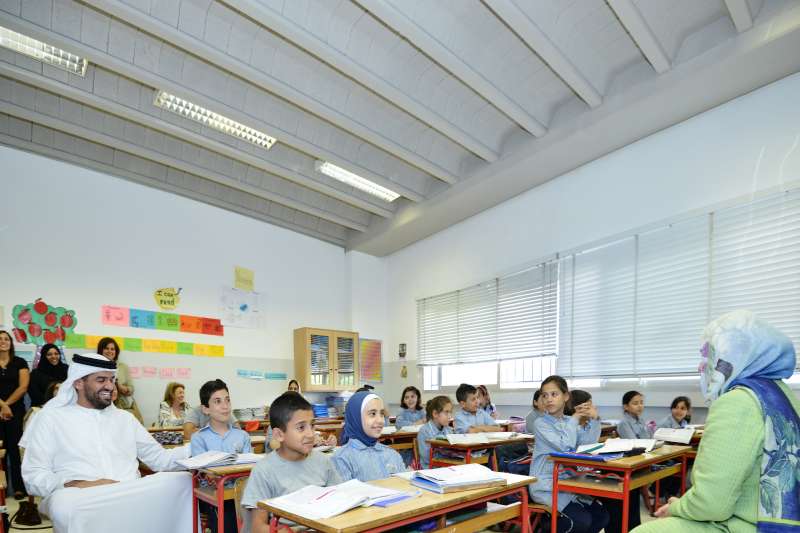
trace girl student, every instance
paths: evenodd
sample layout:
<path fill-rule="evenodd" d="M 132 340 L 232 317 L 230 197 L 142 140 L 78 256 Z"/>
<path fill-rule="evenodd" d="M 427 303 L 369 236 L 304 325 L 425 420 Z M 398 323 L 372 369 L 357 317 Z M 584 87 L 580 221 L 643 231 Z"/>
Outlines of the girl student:
<path fill-rule="evenodd" d="M 556 451 L 561 452 L 575 451 L 578 445 L 597 442 L 600 436 L 601 428 L 596 408 L 588 403 L 578 406 L 571 417 L 564 414 L 569 405 L 570 395 L 566 380 L 559 376 L 554 375 L 547 378 L 542 382 L 540 398 L 544 413 L 534 421 L 535 445 L 530 468 L 530 475 L 536 477 L 537 481 L 529 486 L 531 498 L 538 503 L 552 505 L 553 499 L 552 489 L 553 463 L 549 459 L 549 454 Z M 557 496 L 557 510 L 559 514 L 557 525 L 557 533 L 597 533 L 605 527 L 609 520 L 608 513 L 602 505 L 590 497 L 560 491 Z M 585 426 L 580 426 L 579 422 L 582 417 L 588 420 Z"/>
<path fill-rule="evenodd" d="M 414 386 L 408 386 L 403 391 L 401 397 L 401 408 L 397 415 L 395 423 L 397 429 L 407 426 L 413 426 L 425 424 L 426 413 L 421 402 L 421 395 L 419 389 Z"/>
<path fill-rule="evenodd" d="M 342 446 L 333 457 L 333 461 L 343 480 L 357 479 L 364 482 L 388 477 L 395 473 L 408 470 L 402 458 L 396 450 L 378 442 L 384 423 L 384 405 L 382 399 L 375 394 L 367 391 L 362 391 L 354 393 L 347 402 L 345 410 L 345 420 L 342 439 Z"/>
<path fill-rule="evenodd" d="M 658 423 L 656 427 L 663 428 L 679 429 L 687 427 L 691 420 L 691 400 L 686 396 L 679 396 L 673 399 L 670 407 L 671 411 L 671 415 L 667 416 Z"/>
<path fill-rule="evenodd" d="M 420 428 L 417 439 L 417 443 L 419 456 L 419 461 L 422 469 L 426 469 L 430 468 L 430 446 L 427 441 L 448 435 L 453 433 L 453 429 L 449 425 L 452 419 L 453 407 L 451 400 L 448 396 L 441 395 L 433 398 L 426 403 L 426 413 L 428 421 Z"/>

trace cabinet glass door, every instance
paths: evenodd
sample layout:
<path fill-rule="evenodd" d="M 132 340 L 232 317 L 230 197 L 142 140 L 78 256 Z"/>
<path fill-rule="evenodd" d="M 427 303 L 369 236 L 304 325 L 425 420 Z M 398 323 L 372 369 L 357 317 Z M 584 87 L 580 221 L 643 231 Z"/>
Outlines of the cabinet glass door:
<path fill-rule="evenodd" d="M 331 337 L 327 335 L 311 334 L 310 337 L 309 349 L 310 361 L 309 366 L 310 372 L 309 385 L 314 388 L 321 387 L 326 387 L 330 385 Z"/>
<path fill-rule="evenodd" d="M 354 387 L 356 382 L 356 374 L 355 339 L 351 337 L 337 337 L 337 361 L 336 384 L 336 388 L 347 388 Z"/>

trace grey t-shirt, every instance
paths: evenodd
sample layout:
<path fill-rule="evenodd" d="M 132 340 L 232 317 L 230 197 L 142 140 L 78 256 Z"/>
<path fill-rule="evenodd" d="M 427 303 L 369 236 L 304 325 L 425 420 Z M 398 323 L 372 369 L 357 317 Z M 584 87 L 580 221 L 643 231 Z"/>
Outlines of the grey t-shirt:
<path fill-rule="evenodd" d="M 298 461 L 289 461 L 284 459 L 276 452 L 270 453 L 253 467 L 247 482 L 241 502 L 242 507 L 251 509 L 256 507 L 258 501 L 276 497 L 296 491 L 309 485 L 326 486 L 340 484 L 342 480 L 330 457 L 313 449 L 306 459 Z M 253 517 L 250 510 L 244 513 L 244 533 L 250 533 Z"/>
<path fill-rule="evenodd" d="M 186 414 L 184 421 L 184 423 L 192 423 L 197 429 L 201 429 L 210 423 L 210 417 L 202 412 L 202 407 L 199 405 L 190 409 Z M 230 423 L 235 426 L 238 426 L 238 421 L 231 411 L 230 419 Z"/>

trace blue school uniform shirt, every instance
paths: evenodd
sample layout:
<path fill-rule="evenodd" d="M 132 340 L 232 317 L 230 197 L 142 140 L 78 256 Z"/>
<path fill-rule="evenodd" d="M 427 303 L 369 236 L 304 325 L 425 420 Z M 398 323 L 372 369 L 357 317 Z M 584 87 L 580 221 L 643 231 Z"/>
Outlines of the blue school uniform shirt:
<path fill-rule="evenodd" d="M 440 437 L 445 437 L 454 431 L 448 426 L 439 427 L 437 423 L 432 420 L 422 426 L 418 433 L 417 442 L 420 464 L 423 470 L 430 468 L 430 446 L 426 441 Z"/>
<path fill-rule="evenodd" d="M 652 438 L 652 434 L 641 418 L 635 417 L 627 412 L 623 412 L 623 416 L 617 427 L 617 432 L 620 438 L 627 439 L 648 439 Z"/>
<path fill-rule="evenodd" d="M 416 410 L 401 408 L 399 413 L 397 413 L 395 425 L 397 429 L 407 426 L 415 425 L 416 422 L 425 418 L 425 409 Z"/>
<path fill-rule="evenodd" d="M 252 449 L 249 434 L 241 429 L 234 428 L 229 424 L 228 429 L 222 436 L 216 432 L 208 425 L 204 427 L 192 435 L 190 447 L 191 451 L 191 457 L 209 451 L 220 451 L 228 453 L 252 453 Z"/>
<path fill-rule="evenodd" d="M 454 418 L 455 433 L 467 433 L 470 427 L 488 425 L 497 425 L 496 421 L 484 410 L 479 407 L 474 414 L 468 412 L 460 408 L 456 412 Z"/>
<path fill-rule="evenodd" d="M 526 415 L 525 419 L 526 431 L 529 435 L 534 433 L 534 423 L 542 414 L 541 412 L 535 409 L 533 409 Z"/>
<path fill-rule="evenodd" d="M 553 462 L 549 460 L 549 454 L 556 451 L 563 452 L 575 451 L 578 445 L 596 443 L 600 437 L 601 425 L 598 420 L 591 420 L 584 426 L 580 426 L 575 418 L 568 416 L 557 418 L 549 414 L 541 414 L 534 423 L 535 444 L 530 469 L 530 475 L 536 477 L 537 481 L 530 485 L 529 491 L 532 499 L 536 502 L 552 506 L 552 486 Z M 559 492 L 557 506 L 559 511 L 563 511 L 566 506 L 577 498 L 578 494 Z M 561 474 L 559 479 L 570 478 L 569 474 Z"/>
<path fill-rule="evenodd" d="M 344 482 L 353 479 L 357 479 L 364 482 L 379 479 L 387 478 L 396 473 L 406 471 L 407 467 L 399 453 L 394 449 L 377 442 L 374 446 L 367 446 L 356 438 L 352 438 L 334 454 L 333 461 Z"/>
<path fill-rule="evenodd" d="M 669 415 L 657 423 L 657 427 L 660 428 L 681 429 L 686 427 L 688 424 L 685 418 L 679 423 L 670 415 Z"/>

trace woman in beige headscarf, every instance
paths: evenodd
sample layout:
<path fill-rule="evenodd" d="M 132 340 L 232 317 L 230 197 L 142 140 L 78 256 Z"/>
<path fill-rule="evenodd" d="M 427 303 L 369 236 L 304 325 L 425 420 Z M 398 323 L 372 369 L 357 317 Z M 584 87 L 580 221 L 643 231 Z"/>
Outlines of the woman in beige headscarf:
<path fill-rule="evenodd" d="M 129 370 L 126 364 L 119 361 L 120 347 L 113 338 L 105 337 L 98 342 L 97 353 L 106 357 L 110 360 L 117 363 L 116 383 L 119 396 L 115 403 L 116 407 L 127 411 L 133 414 L 143 425 L 143 419 L 133 396 L 134 388 L 130 376 Z"/>

